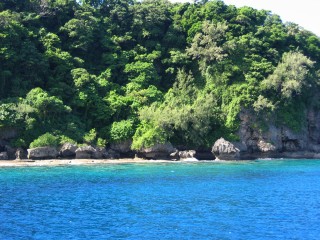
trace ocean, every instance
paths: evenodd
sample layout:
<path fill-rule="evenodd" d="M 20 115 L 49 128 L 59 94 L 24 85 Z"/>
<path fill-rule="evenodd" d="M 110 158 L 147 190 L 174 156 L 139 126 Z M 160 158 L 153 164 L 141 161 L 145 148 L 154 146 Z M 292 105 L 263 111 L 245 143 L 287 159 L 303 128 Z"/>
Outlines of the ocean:
<path fill-rule="evenodd" d="M 86 166 L 40 167 L 9 167 L 0 169 L 0 239 L 46 239 L 195 239 L 320 239 L 320 160 L 258 160 L 256 161 L 180 163 L 113 164 Z"/>

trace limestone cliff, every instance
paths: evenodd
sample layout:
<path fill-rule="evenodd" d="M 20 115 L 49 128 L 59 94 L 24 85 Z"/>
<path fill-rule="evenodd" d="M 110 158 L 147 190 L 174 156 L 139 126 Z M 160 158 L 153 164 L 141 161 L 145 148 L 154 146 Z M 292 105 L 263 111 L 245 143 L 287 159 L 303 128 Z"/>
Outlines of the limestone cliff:
<path fill-rule="evenodd" d="M 305 116 L 306 120 L 299 131 L 294 131 L 286 126 L 277 124 L 272 119 L 264 121 L 266 127 L 262 128 L 258 123 L 258 119 L 254 112 L 246 110 L 242 110 L 240 114 L 240 125 L 238 133 L 240 140 L 238 143 L 238 147 L 241 151 L 241 158 L 272 157 L 318 157 L 317 154 L 320 153 L 320 111 L 316 111 L 312 109 L 306 111 Z"/>

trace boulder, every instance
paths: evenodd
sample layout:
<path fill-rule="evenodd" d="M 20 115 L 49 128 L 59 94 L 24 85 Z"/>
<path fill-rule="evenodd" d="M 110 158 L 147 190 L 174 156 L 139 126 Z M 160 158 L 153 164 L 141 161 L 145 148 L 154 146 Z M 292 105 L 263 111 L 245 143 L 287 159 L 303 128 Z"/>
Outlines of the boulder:
<path fill-rule="evenodd" d="M 57 157 L 59 154 L 56 148 L 52 147 L 37 147 L 39 148 L 34 148 L 26 150 L 28 151 L 28 159 L 52 159 L 57 158 Z"/>
<path fill-rule="evenodd" d="M 195 150 L 188 150 L 184 151 L 179 151 L 179 155 L 180 159 L 182 159 L 195 158 L 196 152 Z"/>
<path fill-rule="evenodd" d="M 0 160 L 9 160 L 9 158 L 7 152 L 0 152 Z"/>
<path fill-rule="evenodd" d="M 170 158 L 170 154 L 176 152 L 177 150 L 173 147 L 171 143 L 165 143 L 163 144 L 157 144 L 153 146 L 148 148 L 144 148 L 141 150 L 140 151 L 141 155 L 143 158 L 152 159 L 168 159 Z"/>
<path fill-rule="evenodd" d="M 124 141 L 116 143 L 111 143 L 110 145 L 110 149 L 111 149 L 119 153 L 127 153 L 132 151 L 131 148 L 132 142 L 131 140 L 127 140 L 125 141 Z"/>
<path fill-rule="evenodd" d="M 8 158 L 8 159 L 13 160 L 15 159 L 15 155 L 16 149 L 11 147 L 12 146 L 6 145 L 5 148 L 5 152 L 7 152 Z"/>
<path fill-rule="evenodd" d="M 25 149 L 19 148 L 18 148 L 15 153 L 15 157 L 17 160 L 26 159 L 27 157 L 27 151 L 23 150 Z"/>
<path fill-rule="evenodd" d="M 180 156 L 179 158 L 179 151 L 177 150 L 174 152 L 170 153 L 170 159 L 173 160 L 179 160 Z"/>
<path fill-rule="evenodd" d="M 276 151 L 276 147 L 274 145 L 263 140 L 259 140 L 261 141 L 258 141 L 257 145 L 260 151 L 263 152 L 272 152 Z"/>
<path fill-rule="evenodd" d="M 217 140 L 212 148 L 212 152 L 218 160 L 239 160 L 240 158 L 240 151 L 239 149 L 235 147 L 235 145 L 230 142 L 225 140 L 224 138 L 221 138 Z"/>
<path fill-rule="evenodd" d="M 71 143 L 67 143 L 63 144 L 63 145 L 60 150 L 60 156 L 64 158 L 71 158 L 76 156 L 76 154 L 77 146 Z"/>
<path fill-rule="evenodd" d="M 81 147 L 80 147 L 75 150 L 76 156 L 75 158 L 78 159 L 89 159 L 94 158 L 96 150 L 96 149 L 91 146 L 83 146 Z"/>
<path fill-rule="evenodd" d="M 110 149 L 106 151 L 106 155 L 105 158 L 108 159 L 119 159 L 120 157 L 120 153 L 112 149 Z"/>
<path fill-rule="evenodd" d="M 99 147 L 95 149 L 97 150 L 93 153 L 92 157 L 96 159 L 104 159 L 108 158 L 108 153 L 104 147 Z"/>

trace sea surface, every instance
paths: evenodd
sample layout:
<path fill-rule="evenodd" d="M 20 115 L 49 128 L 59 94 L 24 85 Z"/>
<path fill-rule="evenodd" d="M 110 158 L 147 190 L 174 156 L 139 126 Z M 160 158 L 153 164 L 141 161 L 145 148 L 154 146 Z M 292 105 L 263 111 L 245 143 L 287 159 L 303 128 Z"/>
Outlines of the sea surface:
<path fill-rule="evenodd" d="M 255 161 L 212 163 L 214 162 L 183 163 L 114 164 L 87 166 L 0 168 L 0 239 L 91 239 L 251 239 L 320 239 L 320 160 L 259 160 Z"/>

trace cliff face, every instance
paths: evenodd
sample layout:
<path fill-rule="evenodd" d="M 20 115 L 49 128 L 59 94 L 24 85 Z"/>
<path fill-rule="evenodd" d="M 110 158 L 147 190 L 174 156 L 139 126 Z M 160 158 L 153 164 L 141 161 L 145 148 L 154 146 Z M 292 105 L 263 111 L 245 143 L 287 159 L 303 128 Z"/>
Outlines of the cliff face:
<path fill-rule="evenodd" d="M 272 121 L 267 122 L 265 130 L 261 130 L 261 128 L 257 127 L 257 118 L 251 111 L 243 110 L 240 114 L 240 118 L 241 122 L 238 134 L 240 139 L 238 147 L 241 151 L 241 158 L 273 157 L 319 157 L 317 153 L 320 153 L 320 111 L 311 110 L 307 110 L 305 115 L 306 119 L 305 123 L 302 127 L 299 132 L 295 132 L 286 126 L 281 126 L 277 125 Z"/>

